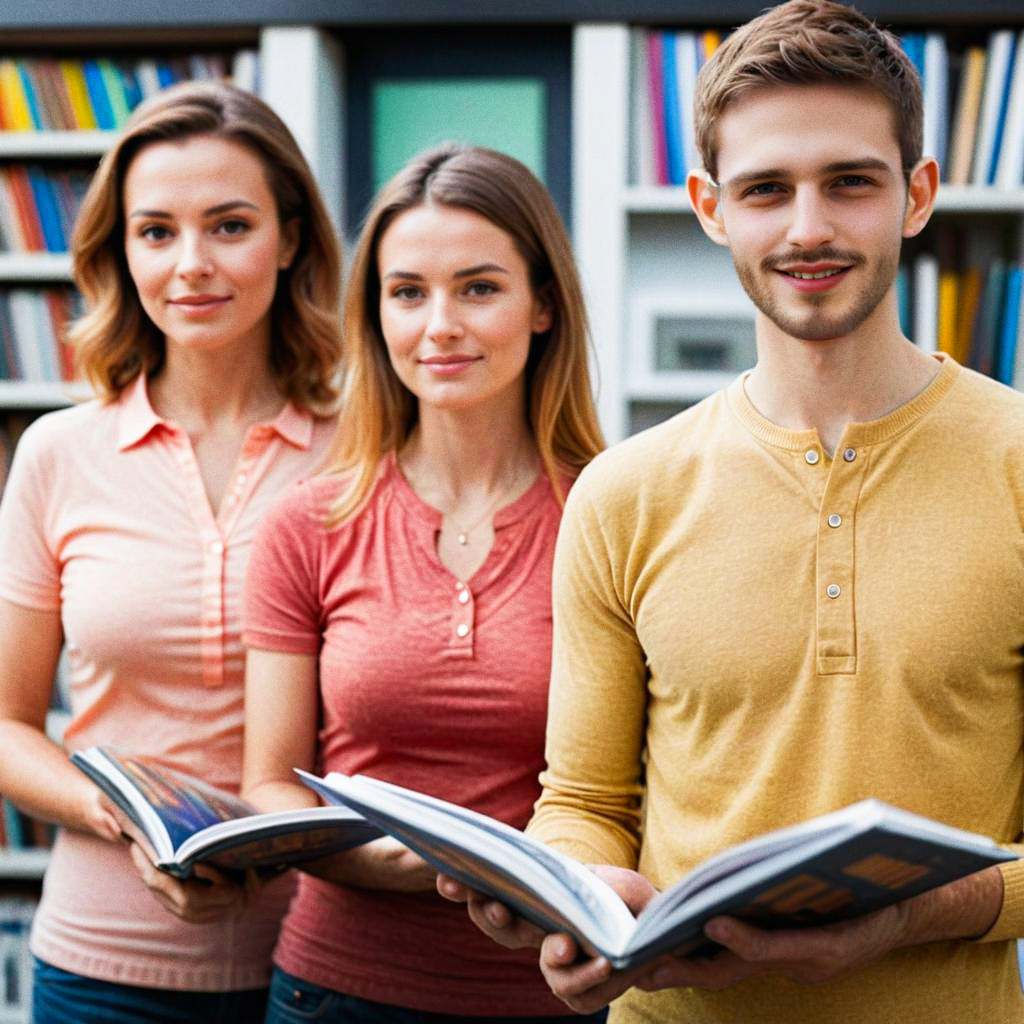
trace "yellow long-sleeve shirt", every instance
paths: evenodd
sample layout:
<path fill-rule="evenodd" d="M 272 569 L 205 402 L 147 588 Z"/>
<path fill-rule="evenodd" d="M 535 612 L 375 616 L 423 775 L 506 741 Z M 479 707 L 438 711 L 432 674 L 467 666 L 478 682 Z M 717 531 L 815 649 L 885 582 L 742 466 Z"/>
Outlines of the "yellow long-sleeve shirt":
<path fill-rule="evenodd" d="M 581 475 L 567 503 L 555 564 L 555 638 L 545 789 L 529 831 L 584 861 L 636 867 L 661 888 L 727 845 L 871 796 L 1007 843 L 1020 842 L 1024 817 L 1024 396 L 945 360 L 933 382 L 908 404 L 878 421 L 849 424 L 831 460 L 814 432 L 782 429 L 757 414 L 739 382 L 679 416 L 604 453 Z M 924 1024 L 1024 1021 L 1024 1004 L 1013 937 L 1024 936 L 1024 862 L 1004 868 L 1005 907 L 985 942 L 951 941 L 902 950 L 829 985 L 804 987 L 779 979 L 755 979 L 718 994 L 682 988 L 651 994 L 631 990 L 614 1005 L 613 1022 Z"/>

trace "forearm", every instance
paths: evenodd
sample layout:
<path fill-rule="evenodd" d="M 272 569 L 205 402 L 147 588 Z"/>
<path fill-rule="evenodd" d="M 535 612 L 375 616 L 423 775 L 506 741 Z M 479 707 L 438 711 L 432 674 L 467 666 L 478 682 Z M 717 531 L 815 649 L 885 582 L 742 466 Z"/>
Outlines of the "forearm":
<path fill-rule="evenodd" d="M 1003 879 L 998 867 L 992 867 L 898 904 L 901 915 L 900 939 L 897 943 L 898 948 L 936 941 L 979 938 L 989 930 L 1000 913 L 1003 899 Z"/>
<path fill-rule="evenodd" d="M 298 782 L 286 779 L 266 779 L 243 788 L 242 796 L 258 810 L 264 812 L 296 809 L 317 806 L 320 802 L 317 796 L 312 790 Z"/>
<path fill-rule="evenodd" d="M 96 831 L 94 813 L 98 792 L 94 784 L 69 761 L 64 751 L 35 726 L 12 719 L 2 719 L 0 723 L 0 749 L 5 753 L 0 760 L 0 792 L 16 806 L 33 817 L 74 829 Z"/>

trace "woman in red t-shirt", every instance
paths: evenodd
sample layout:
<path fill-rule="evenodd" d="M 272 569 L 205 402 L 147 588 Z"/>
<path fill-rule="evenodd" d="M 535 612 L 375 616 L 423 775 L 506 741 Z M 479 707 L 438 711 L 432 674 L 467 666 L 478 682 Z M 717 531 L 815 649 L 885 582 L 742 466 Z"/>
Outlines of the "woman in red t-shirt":
<path fill-rule="evenodd" d="M 316 803 L 291 770 L 360 772 L 422 790 L 524 828 L 539 792 L 550 663 L 552 554 L 566 488 L 602 445 L 589 387 L 585 311 L 567 237 L 547 191 L 527 168 L 508 156 L 480 148 L 448 146 L 418 156 L 387 185 L 372 208 L 358 245 L 346 300 L 344 409 L 328 474 L 291 490 L 276 506 L 256 540 L 246 590 L 247 693 L 245 790 L 265 810 Z M 569 1010 L 552 997 L 531 954 L 484 943 L 463 910 L 437 896 L 434 869 L 387 837 L 307 867 L 277 943 L 269 1022 L 438 1021 L 456 1019 L 563 1019 Z"/>

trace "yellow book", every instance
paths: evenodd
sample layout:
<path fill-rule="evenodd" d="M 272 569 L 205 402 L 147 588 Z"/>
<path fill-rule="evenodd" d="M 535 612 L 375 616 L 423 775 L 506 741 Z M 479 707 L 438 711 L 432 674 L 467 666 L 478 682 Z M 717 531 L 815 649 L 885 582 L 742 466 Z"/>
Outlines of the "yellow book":
<path fill-rule="evenodd" d="M 704 63 L 711 58 L 721 43 L 721 33 L 715 30 L 707 30 L 702 33 L 703 54 Z"/>
<path fill-rule="evenodd" d="M 964 185 L 969 183 L 981 106 L 986 62 L 986 50 L 981 47 L 972 47 L 966 52 L 954 119 L 948 178 L 950 184 Z"/>
<path fill-rule="evenodd" d="M 958 274 L 951 268 L 940 269 L 938 308 L 938 349 L 956 358 L 957 332 Z"/>
<path fill-rule="evenodd" d="M 71 60 L 61 60 L 59 64 L 67 89 L 76 122 L 77 130 L 90 131 L 97 130 L 98 126 L 89 96 L 88 90 L 82 65 L 79 61 Z"/>
<path fill-rule="evenodd" d="M 972 340 L 975 322 L 981 297 L 983 278 L 980 266 L 971 266 L 962 274 L 959 289 L 959 299 L 957 305 L 957 323 L 953 356 L 962 365 L 970 365 Z"/>
<path fill-rule="evenodd" d="M 6 130 L 22 132 L 34 130 L 34 124 L 16 62 L 12 59 L 0 59 L 0 103 L 2 103 L 2 120 Z"/>

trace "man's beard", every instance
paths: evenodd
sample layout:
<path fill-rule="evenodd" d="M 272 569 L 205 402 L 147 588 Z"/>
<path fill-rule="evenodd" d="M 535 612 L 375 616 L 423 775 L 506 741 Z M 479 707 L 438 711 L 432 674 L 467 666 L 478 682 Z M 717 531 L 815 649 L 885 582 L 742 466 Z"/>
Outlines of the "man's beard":
<path fill-rule="evenodd" d="M 867 259 L 858 253 L 823 248 L 808 253 L 788 253 L 784 256 L 765 257 L 757 271 L 733 258 L 740 282 L 757 309 L 782 331 L 795 338 L 806 341 L 823 341 L 845 336 L 853 332 L 873 314 L 889 290 L 898 270 L 898 249 L 879 258 L 870 276 L 847 310 L 828 315 L 819 309 L 832 297 L 831 292 L 803 294 L 794 291 L 794 299 L 806 302 L 809 308 L 803 316 L 790 314 L 778 300 L 768 282 L 780 266 L 799 264 L 834 263 L 853 268 L 867 266 Z"/>

